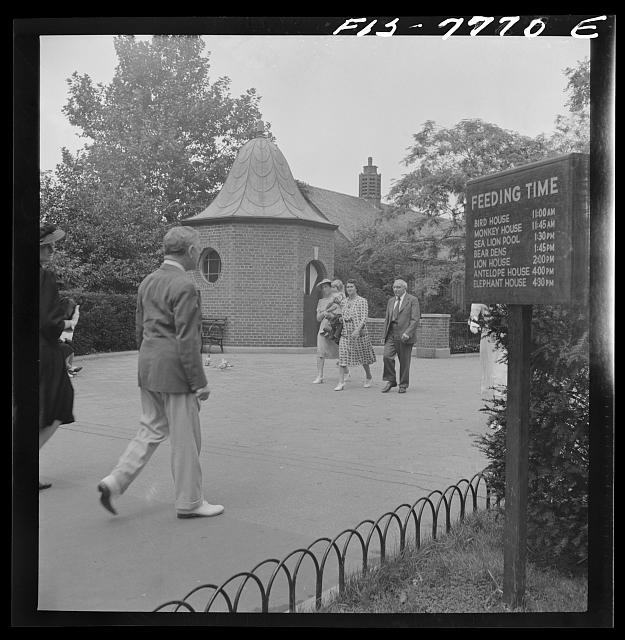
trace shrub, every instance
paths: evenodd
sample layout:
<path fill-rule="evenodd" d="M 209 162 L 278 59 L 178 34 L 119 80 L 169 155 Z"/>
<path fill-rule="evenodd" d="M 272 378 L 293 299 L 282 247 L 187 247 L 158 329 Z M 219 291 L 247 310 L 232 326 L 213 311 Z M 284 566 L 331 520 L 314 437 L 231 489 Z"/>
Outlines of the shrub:
<path fill-rule="evenodd" d="M 447 295 L 434 295 L 426 298 L 422 301 L 421 308 L 421 313 L 429 313 L 436 314 L 443 313 L 451 315 L 451 321 L 462 321 L 466 322 L 468 315 L 465 311 L 455 304 L 453 300 Z"/>
<path fill-rule="evenodd" d="M 76 355 L 80 355 L 101 352 L 136 350 L 135 323 L 136 295 L 87 292 L 76 290 L 66 290 L 59 292 L 61 296 L 72 297 L 80 306 L 80 318 L 75 330 L 73 344 Z"/>
<path fill-rule="evenodd" d="M 451 322 L 466 321 L 468 316 L 467 312 L 455 303 L 450 294 L 452 283 L 452 276 L 445 275 L 435 278 L 428 278 L 420 280 L 414 290 L 414 292 L 420 300 L 422 313 L 443 314 L 451 314 Z"/>
<path fill-rule="evenodd" d="M 589 418 L 589 369 L 587 308 L 578 306 L 536 306 L 533 310 L 529 436 L 528 545 L 536 561 L 566 565 L 570 568 L 583 561 L 587 556 L 588 514 Z M 503 496 L 505 485 L 505 466 L 506 402 L 505 398 L 488 404 L 483 410 L 489 414 L 488 433 L 477 437 L 476 444 L 490 460 L 488 471 L 494 491 Z M 500 305 L 493 308 L 493 315 L 489 325 L 500 344 L 507 347 L 506 306 Z"/>

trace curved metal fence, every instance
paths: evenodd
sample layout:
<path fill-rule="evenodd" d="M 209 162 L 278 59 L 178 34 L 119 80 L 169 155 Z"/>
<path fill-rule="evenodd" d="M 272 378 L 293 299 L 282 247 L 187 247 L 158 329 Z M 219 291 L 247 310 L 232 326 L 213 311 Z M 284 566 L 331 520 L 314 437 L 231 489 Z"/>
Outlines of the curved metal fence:
<path fill-rule="evenodd" d="M 438 532 L 450 532 L 454 515 L 462 522 L 469 508 L 475 513 L 479 508 L 478 501 L 483 500 L 485 510 L 491 508 L 491 492 L 482 471 L 468 480 L 463 478 L 443 491 L 435 490 L 411 504 L 403 503 L 393 510 L 385 513 L 376 520 L 365 519 L 353 528 L 344 530 L 332 538 L 318 538 L 307 547 L 294 550 L 281 560 L 274 558 L 266 559 L 249 571 L 237 573 L 221 584 L 203 584 L 192 589 L 182 599 L 165 602 L 156 608 L 154 612 L 211 612 L 215 606 L 222 606 L 230 613 L 237 613 L 244 592 L 251 589 L 257 592 L 257 611 L 264 613 L 270 612 L 270 599 L 275 585 L 282 579 L 282 590 L 286 585 L 289 613 L 298 612 L 296 598 L 298 579 L 303 566 L 313 570 L 314 582 L 314 610 L 321 608 L 324 578 L 329 567 L 335 567 L 338 573 L 338 591 L 344 593 L 348 553 L 356 554 L 362 575 L 367 573 L 373 556 L 378 554 L 380 563 L 385 562 L 393 540 L 401 553 L 410 543 L 418 550 L 423 540 L 422 527 L 429 531 L 431 539 L 436 539 Z M 496 504 L 500 505 L 501 499 L 496 498 Z"/>
<path fill-rule="evenodd" d="M 450 354 L 469 353 L 479 353 L 480 347 L 481 333 L 473 334 L 470 330 L 466 322 L 450 322 L 450 332 L 449 336 L 450 344 Z"/>

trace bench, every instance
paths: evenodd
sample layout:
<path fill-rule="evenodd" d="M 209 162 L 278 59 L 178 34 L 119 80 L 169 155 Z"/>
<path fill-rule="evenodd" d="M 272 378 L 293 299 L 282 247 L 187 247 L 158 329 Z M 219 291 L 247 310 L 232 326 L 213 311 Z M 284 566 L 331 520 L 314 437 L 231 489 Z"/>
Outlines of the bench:
<path fill-rule="evenodd" d="M 227 318 L 203 318 L 201 324 L 202 350 L 203 352 L 205 346 L 208 345 L 208 353 L 210 353 L 210 348 L 213 344 L 218 345 L 223 353 L 223 336 L 225 329 Z"/>

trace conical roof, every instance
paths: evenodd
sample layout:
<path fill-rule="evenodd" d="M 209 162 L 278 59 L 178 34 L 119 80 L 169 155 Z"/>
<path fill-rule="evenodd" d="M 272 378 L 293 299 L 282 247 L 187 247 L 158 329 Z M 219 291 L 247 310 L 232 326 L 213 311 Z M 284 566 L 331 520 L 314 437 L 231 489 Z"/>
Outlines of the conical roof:
<path fill-rule="evenodd" d="M 299 221 L 335 228 L 337 227 L 311 205 L 302 195 L 293 177 L 287 161 L 277 146 L 260 134 L 242 146 L 224 184 L 219 193 L 206 209 L 185 221 L 192 223 L 221 219 L 273 219 Z"/>

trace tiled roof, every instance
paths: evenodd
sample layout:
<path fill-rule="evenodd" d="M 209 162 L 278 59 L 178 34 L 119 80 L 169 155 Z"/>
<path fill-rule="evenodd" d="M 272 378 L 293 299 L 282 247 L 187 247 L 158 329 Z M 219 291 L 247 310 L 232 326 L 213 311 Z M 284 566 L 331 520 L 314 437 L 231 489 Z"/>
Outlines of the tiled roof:
<path fill-rule="evenodd" d="M 346 239 L 351 240 L 357 230 L 374 222 L 380 214 L 380 210 L 375 207 L 365 199 L 300 183 L 300 189 L 307 200 L 322 214 L 333 223 L 338 225 L 338 231 L 344 235 Z M 385 207 L 389 205 L 381 205 Z"/>
<path fill-rule="evenodd" d="M 237 218 L 266 218 L 303 221 L 334 227 L 334 223 L 318 211 L 303 197 L 294 180 L 286 159 L 275 144 L 263 137 L 256 137 L 242 146 L 223 186 L 216 198 L 200 213 L 185 220 L 185 222 L 196 223 L 206 220 Z"/>

